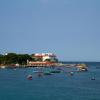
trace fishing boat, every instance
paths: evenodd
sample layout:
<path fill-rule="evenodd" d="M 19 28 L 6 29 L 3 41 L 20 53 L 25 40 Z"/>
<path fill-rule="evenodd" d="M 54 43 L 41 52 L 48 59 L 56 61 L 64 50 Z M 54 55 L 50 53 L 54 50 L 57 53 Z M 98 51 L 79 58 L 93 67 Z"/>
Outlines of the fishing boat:
<path fill-rule="evenodd" d="M 73 76 L 74 74 L 74 72 L 72 71 L 68 73 L 71 75 L 69 76 Z"/>

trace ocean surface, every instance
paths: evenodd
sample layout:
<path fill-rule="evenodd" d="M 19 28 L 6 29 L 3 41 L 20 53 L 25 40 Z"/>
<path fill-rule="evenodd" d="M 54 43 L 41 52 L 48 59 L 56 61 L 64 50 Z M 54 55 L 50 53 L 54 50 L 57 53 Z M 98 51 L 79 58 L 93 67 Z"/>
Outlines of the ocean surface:
<path fill-rule="evenodd" d="M 51 75 L 48 75 L 38 76 L 38 74 L 34 71 L 41 70 L 43 71 L 54 70 L 58 68 L 53 69 L 55 68 L 30 68 L 4 69 L 0 69 L 0 100 L 100 100 L 100 63 L 98 62 L 88 62 L 85 64 L 88 64 L 88 71 L 86 72 L 76 72 L 78 71 L 74 68 L 65 68 L 59 69 L 63 71 L 60 73 L 55 73 Z M 27 75 L 28 75 L 31 74 L 33 78 L 30 80 L 27 79 Z M 73 76 L 68 75 L 68 71 L 69 72 L 72 71 L 74 72 Z M 91 80 L 92 77 L 95 77 L 95 80 Z M 66 62 L 68 63 L 72 63 L 72 62 Z"/>

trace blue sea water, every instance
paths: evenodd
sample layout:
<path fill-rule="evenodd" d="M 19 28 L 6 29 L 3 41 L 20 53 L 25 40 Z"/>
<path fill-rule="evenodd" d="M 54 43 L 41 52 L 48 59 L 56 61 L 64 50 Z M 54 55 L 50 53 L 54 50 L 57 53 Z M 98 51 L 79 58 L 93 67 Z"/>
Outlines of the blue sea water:
<path fill-rule="evenodd" d="M 75 69 L 67 68 L 63 68 L 64 72 L 58 73 L 56 73 L 52 75 L 47 75 L 40 77 L 35 73 L 34 74 L 34 70 L 36 70 L 36 68 L 20 68 L 15 70 L 13 69 L 0 69 L 0 100 L 100 100 L 100 63 L 90 62 L 91 63 L 87 63 L 89 68 L 87 72 L 76 72 Z M 73 76 L 69 76 L 67 75 L 67 71 L 74 71 L 74 75 Z M 28 80 L 26 77 L 30 74 L 32 74 L 33 78 L 32 80 Z M 91 77 L 95 77 L 95 80 L 91 80 Z M 41 70 L 50 70 L 47 68 L 43 69 Z"/>

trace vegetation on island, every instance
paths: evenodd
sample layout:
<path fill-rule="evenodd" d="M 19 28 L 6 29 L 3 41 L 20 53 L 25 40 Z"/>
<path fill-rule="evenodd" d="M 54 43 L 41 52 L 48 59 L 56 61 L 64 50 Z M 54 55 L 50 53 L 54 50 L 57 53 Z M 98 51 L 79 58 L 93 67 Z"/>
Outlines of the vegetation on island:
<path fill-rule="evenodd" d="M 26 65 L 27 64 L 27 60 L 31 60 L 34 61 L 34 59 L 28 54 L 22 54 L 10 53 L 6 54 L 8 55 L 4 55 L 0 54 L 0 65 L 13 65 L 13 64 Z"/>

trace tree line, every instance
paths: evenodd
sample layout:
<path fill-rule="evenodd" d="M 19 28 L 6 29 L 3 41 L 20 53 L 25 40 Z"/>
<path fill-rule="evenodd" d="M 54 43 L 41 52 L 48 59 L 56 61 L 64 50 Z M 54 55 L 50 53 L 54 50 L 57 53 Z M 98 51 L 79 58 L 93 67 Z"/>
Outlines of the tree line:
<path fill-rule="evenodd" d="M 30 57 L 32 56 L 28 54 L 22 54 L 10 53 L 6 54 L 8 55 L 4 55 L 0 54 L 0 66 L 1 64 L 5 65 L 18 64 L 22 65 L 26 65 L 27 64 L 27 60 L 31 61 L 29 60 L 34 61 L 34 58 Z"/>

